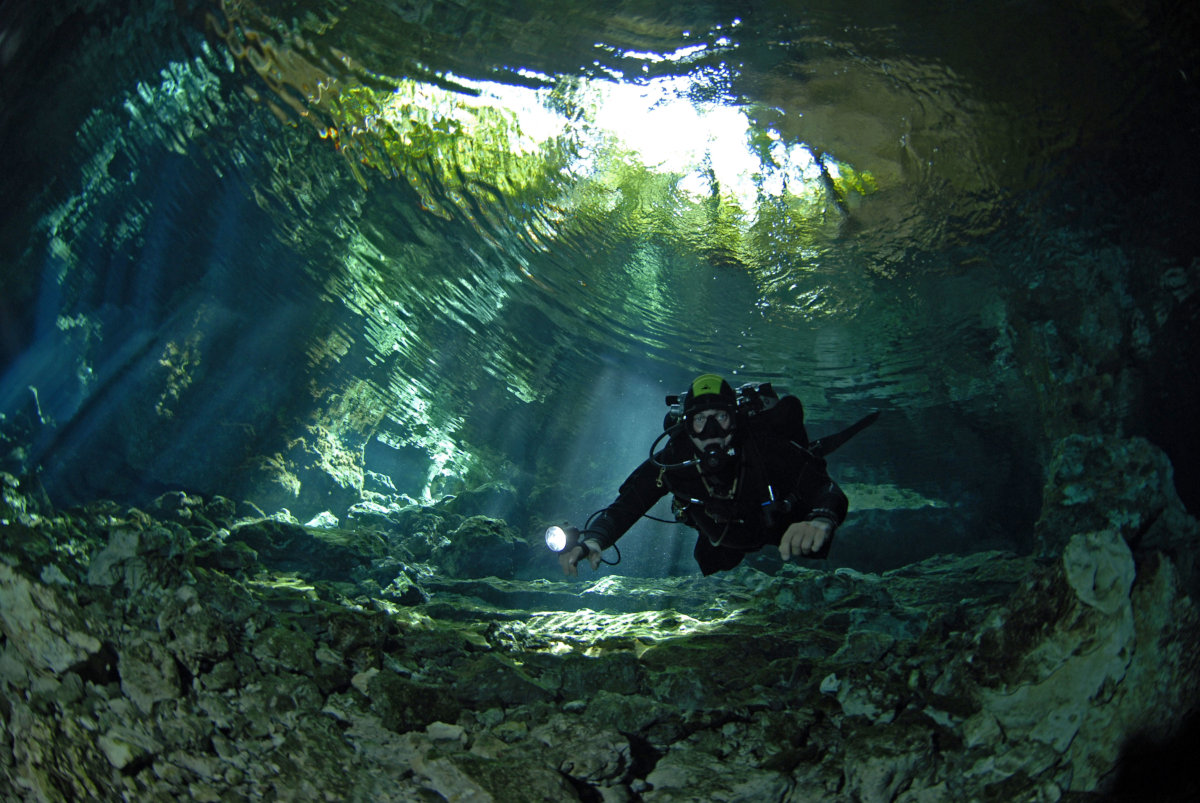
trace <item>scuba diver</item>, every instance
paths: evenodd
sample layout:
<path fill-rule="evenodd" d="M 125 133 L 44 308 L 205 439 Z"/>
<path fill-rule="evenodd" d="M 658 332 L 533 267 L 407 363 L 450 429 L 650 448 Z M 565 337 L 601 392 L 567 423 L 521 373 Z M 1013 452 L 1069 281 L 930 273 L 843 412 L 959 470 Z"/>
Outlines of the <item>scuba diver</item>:
<path fill-rule="evenodd" d="M 735 568 L 747 554 L 774 544 L 785 561 L 795 557 L 824 558 L 849 507 L 846 496 L 828 474 L 823 457 L 879 417 L 876 411 L 840 433 L 812 442 L 808 440 L 801 401 L 792 395 L 778 396 L 768 383 L 743 385 L 737 391 L 720 376 L 705 373 L 694 380 L 682 398 L 669 396 L 664 431 L 651 446 L 650 457 L 634 470 L 620 487 L 616 501 L 591 516 L 582 531 L 569 528 L 570 536 L 556 547 L 564 574 L 575 575 L 580 561 L 586 560 L 594 570 L 603 562 L 602 555 L 664 495 L 671 493 L 676 520 L 699 531 L 693 555 L 704 575 Z M 664 438 L 668 440 L 661 450 L 655 451 Z"/>

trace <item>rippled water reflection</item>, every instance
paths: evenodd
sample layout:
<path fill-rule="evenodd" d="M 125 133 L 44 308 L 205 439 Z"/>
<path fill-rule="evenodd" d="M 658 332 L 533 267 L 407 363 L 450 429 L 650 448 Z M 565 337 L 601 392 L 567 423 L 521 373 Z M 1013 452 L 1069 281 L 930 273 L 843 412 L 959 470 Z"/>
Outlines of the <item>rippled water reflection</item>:
<path fill-rule="evenodd" d="M 1132 4 L 1087 11 L 1070 4 L 833 2 L 795 3 L 345 3 L 221 0 L 119 18 L 112 12 L 44 11 L 45 39 L 13 25 L 4 41 L 48 47 L 70 33 L 85 67 L 69 84 L 83 111 L 72 164 L 34 207 L 59 305 L 35 324 L 52 340 L 108 339 L 111 360 L 71 368 L 96 375 L 58 409 L 65 421 L 129 367 L 147 330 L 172 343 L 180 376 L 190 370 L 187 342 L 226 320 L 228 351 L 284 394 L 306 394 L 395 445 L 417 445 L 462 471 L 474 456 L 536 464 L 538 433 L 580 438 L 579 398 L 637 390 L 650 426 L 600 466 L 590 453 L 586 468 L 622 474 L 654 428 L 661 396 L 701 369 L 776 382 L 803 397 L 819 430 L 878 406 L 892 411 L 897 458 L 874 457 L 884 473 L 920 465 L 950 493 L 936 421 L 958 421 L 986 442 L 990 423 L 1024 415 L 1005 293 L 1072 253 L 1058 201 L 1154 86 L 1143 47 L 1154 33 Z M 152 41 L 154 46 L 117 54 L 116 41 Z M 242 425 L 258 430 L 267 414 L 259 409 Z"/>
<path fill-rule="evenodd" d="M 633 14 L 621 7 L 563 16 L 554 4 L 525 6 L 522 14 L 406 11 L 366 4 L 341 10 L 229 3 L 209 23 L 243 68 L 247 95 L 337 146 L 369 193 L 353 221 L 346 270 L 343 298 L 371 284 L 386 306 L 424 313 L 476 337 L 485 326 L 494 353 L 476 355 L 510 375 L 530 323 L 508 309 L 537 309 L 584 341 L 579 353 L 602 349 L 686 364 L 806 380 L 828 369 L 864 375 L 887 396 L 924 394 L 932 383 L 918 374 L 932 353 L 973 348 L 994 338 L 959 277 L 1006 267 L 981 263 L 974 249 L 1011 220 L 1015 193 L 1055 178 L 1053 146 L 1012 153 L 1023 132 L 1057 123 L 1064 139 L 1084 120 L 1032 120 L 1013 105 L 1024 98 L 989 95 L 1001 86 L 980 54 L 963 53 L 956 41 L 1014 35 L 1023 22 L 996 9 L 983 18 L 1000 26 L 987 31 L 967 20 L 944 41 L 912 34 L 929 21 L 869 6 L 840 11 L 818 7 L 796 18 L 779 7 L 742 19 L 716 5 Z M 748 203 L 717 163 L 735 148 L 714 146 L 695 163 L 663 176 L 634 155 L 616 158 L 611 132 L 597 133 L 605 114 L 593 106 L 614 81 L 655 91 L 660 114 L 673 99 L 659 87 L 668 79 L 687 105 L 706 101 L 737 110 L 752 126 L 739 134 L 762 157 Z M 683 138 L 699 120 L 646 115 L 636 136 L 658 145 Z M 419 360 L 424 338 L 382 335 L 376 344 Z M 414 223 L 381 195 L 415 192 L 424 220 Z M 565 127 L 551 134 L 554 124 L 504 104 L 533 104 Z M 845 334 L 837 338 L 815 336 L 834 317 Z M 1024 47 L 1034 52 L 1051 34 L 1044 30 Z M 379 332 L 404 332 L 394 321 L 379 323 Z M 786 168 L 800 153 L 809 167 Z"/>

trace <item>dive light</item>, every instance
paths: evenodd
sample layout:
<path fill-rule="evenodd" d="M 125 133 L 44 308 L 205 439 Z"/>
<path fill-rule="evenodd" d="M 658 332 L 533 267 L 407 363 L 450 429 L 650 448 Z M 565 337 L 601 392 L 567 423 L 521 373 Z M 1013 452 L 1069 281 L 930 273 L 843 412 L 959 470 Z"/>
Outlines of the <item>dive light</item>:
<path fill-rule="evenodd" d="M 580 531 L 575 527 L 565 523 L 561 525 L 552 525 L 545 530 L 545 540 L 548 548 L 552 551 L 558 553 L 566 553 L 576 546 L 583 546 L 586 554 L 591 550 L 580 538 Z"/>

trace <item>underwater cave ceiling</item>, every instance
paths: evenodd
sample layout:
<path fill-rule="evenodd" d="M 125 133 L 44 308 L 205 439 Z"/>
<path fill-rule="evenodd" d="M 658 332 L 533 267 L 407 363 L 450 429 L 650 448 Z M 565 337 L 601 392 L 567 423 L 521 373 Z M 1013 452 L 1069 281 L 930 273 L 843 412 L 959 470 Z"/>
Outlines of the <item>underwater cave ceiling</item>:
<path fill-rule="evenodd" d="M 1167 801 L 1170 773 L 1130 778 L 1140 756 L 1195 735 L 1199 592 L 1196 343 L 1200 11 L 1174 2 L 479 2 L 8 1 L 0 9 L 0 634 L 0 795 L 20 800 L 277 798 L 690 801 L 701 787 L 726 800 L 1080 800 L 1141 787 Z M 539 531 L 603 507 L 662 430 L 664 399 L 702 370 L 775 385 L 802 398 L 811 436 L 827 435 L 877 408 L 882 417 L 828 460 L 852 507 L 825 563 L 783 566 L 769 549 L 724 576 L 699 577 L 684 527 L 644 520 L 622 542 L 622 564 L 565 582 Z"/>
<path fill-rule="evenodd" d="M 502 477 L 537 502 L 537 515 L 585 514 L 645 451 L 664 396 L 701 369 L 775 383 L 803 398 L 815 433 L 841 426 L 874 407 L 891 412 L 873 432 L 878 450 L 847 452 L 847 471 L 866 487 L 899 485 L 935 501 L 972 498 L 972 515 L 1014 517 L 1026 531 L 1037 509 L 1036 469 L 1055 438 L 1075 431 L 1139 430 L 1146 370 L 1178 356 L 1152 344 L 1193 285 L 1181 229 L 1158 215 L 1167 196 L 1183 216 L 1195 201 L 1169 195 L 1189 154 L 1172 127 L 1189 98 L 1184 30 L 1153 4 L 1093 8 L 866 4 L 593 4 L 307 4 L 230 2 L 13 4 L 7 13 L 4 142 L 14 209 L 5 226 L 5 411 L 32 446 L 18 463 L 39 466 L 57 499 L 144 498 L 178 487 L 243 497 L 308 518 L 325 509 L 343 512 L 363 491 L 364 468 L 389 475 L 399 491 L 421 500 Z M 645 420 L 635 445 L 596 419 Z M 1002 475 L 971 469 L 991 457 Z"/>
<path fill-rule="evenodd" d="M 775 383 L 802 398 L 817 435 L 882 408 L 869 445 L 847 447 L 841 474 L 868 501 L 899 492 L 960 513 L 966 530 L 1028 548 L 1041 473 L 1055 439 L 1075 432 L 1148 434 L 1175 455 L 1193 434 L 1154 424 L 1172 403 L 1173 377 L 1196 280 L 1185 221 L 1195 207 L 1186 178 L 1196 159 L 1184 133 L 1195 118 L 1186 33 L 1193 20 L 1152 3 L 1081 6 L 830 4 L 601 4 L 567 11 L 559 4 L 228 3 L 13 4 L 6 13 L 4 144 L 13 209 L 4 226 L 4 408 L 13 468 L 38 468 L 56 500 L 143 499 L 176 487 L 229 495 L 308 518 L 327 509 L 340 516 L 378 475 L 418 501 L 504 478 L 528 503 L 516 516 L 585 515 L 605 498 L 654 437 L 663 398 L 701 369 Z"/>

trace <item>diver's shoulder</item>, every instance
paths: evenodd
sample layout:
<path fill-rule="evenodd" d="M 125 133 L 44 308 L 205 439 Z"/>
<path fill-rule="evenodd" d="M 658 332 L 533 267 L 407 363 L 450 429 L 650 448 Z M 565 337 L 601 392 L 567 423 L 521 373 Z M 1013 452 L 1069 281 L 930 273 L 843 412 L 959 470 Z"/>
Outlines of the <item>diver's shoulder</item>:
<path fill-rule="evenodd" d="M 747 417 L 745 422 L 749 430 L 766 430 L 797 426 L 803 424 L 805 414 L 803 405 L 799 398 L 790 394 L 780 397 L 778 401 L 770 407 Z"/>
<path fill-rule="evenodd" d="M 797 396 L 790 394 L 786 394 L 781 396 L 778 402 L 767 412 L 773 414 L 784 417 L 798 416 L 803 419 L 804 411 L 803 403 Z"/>

